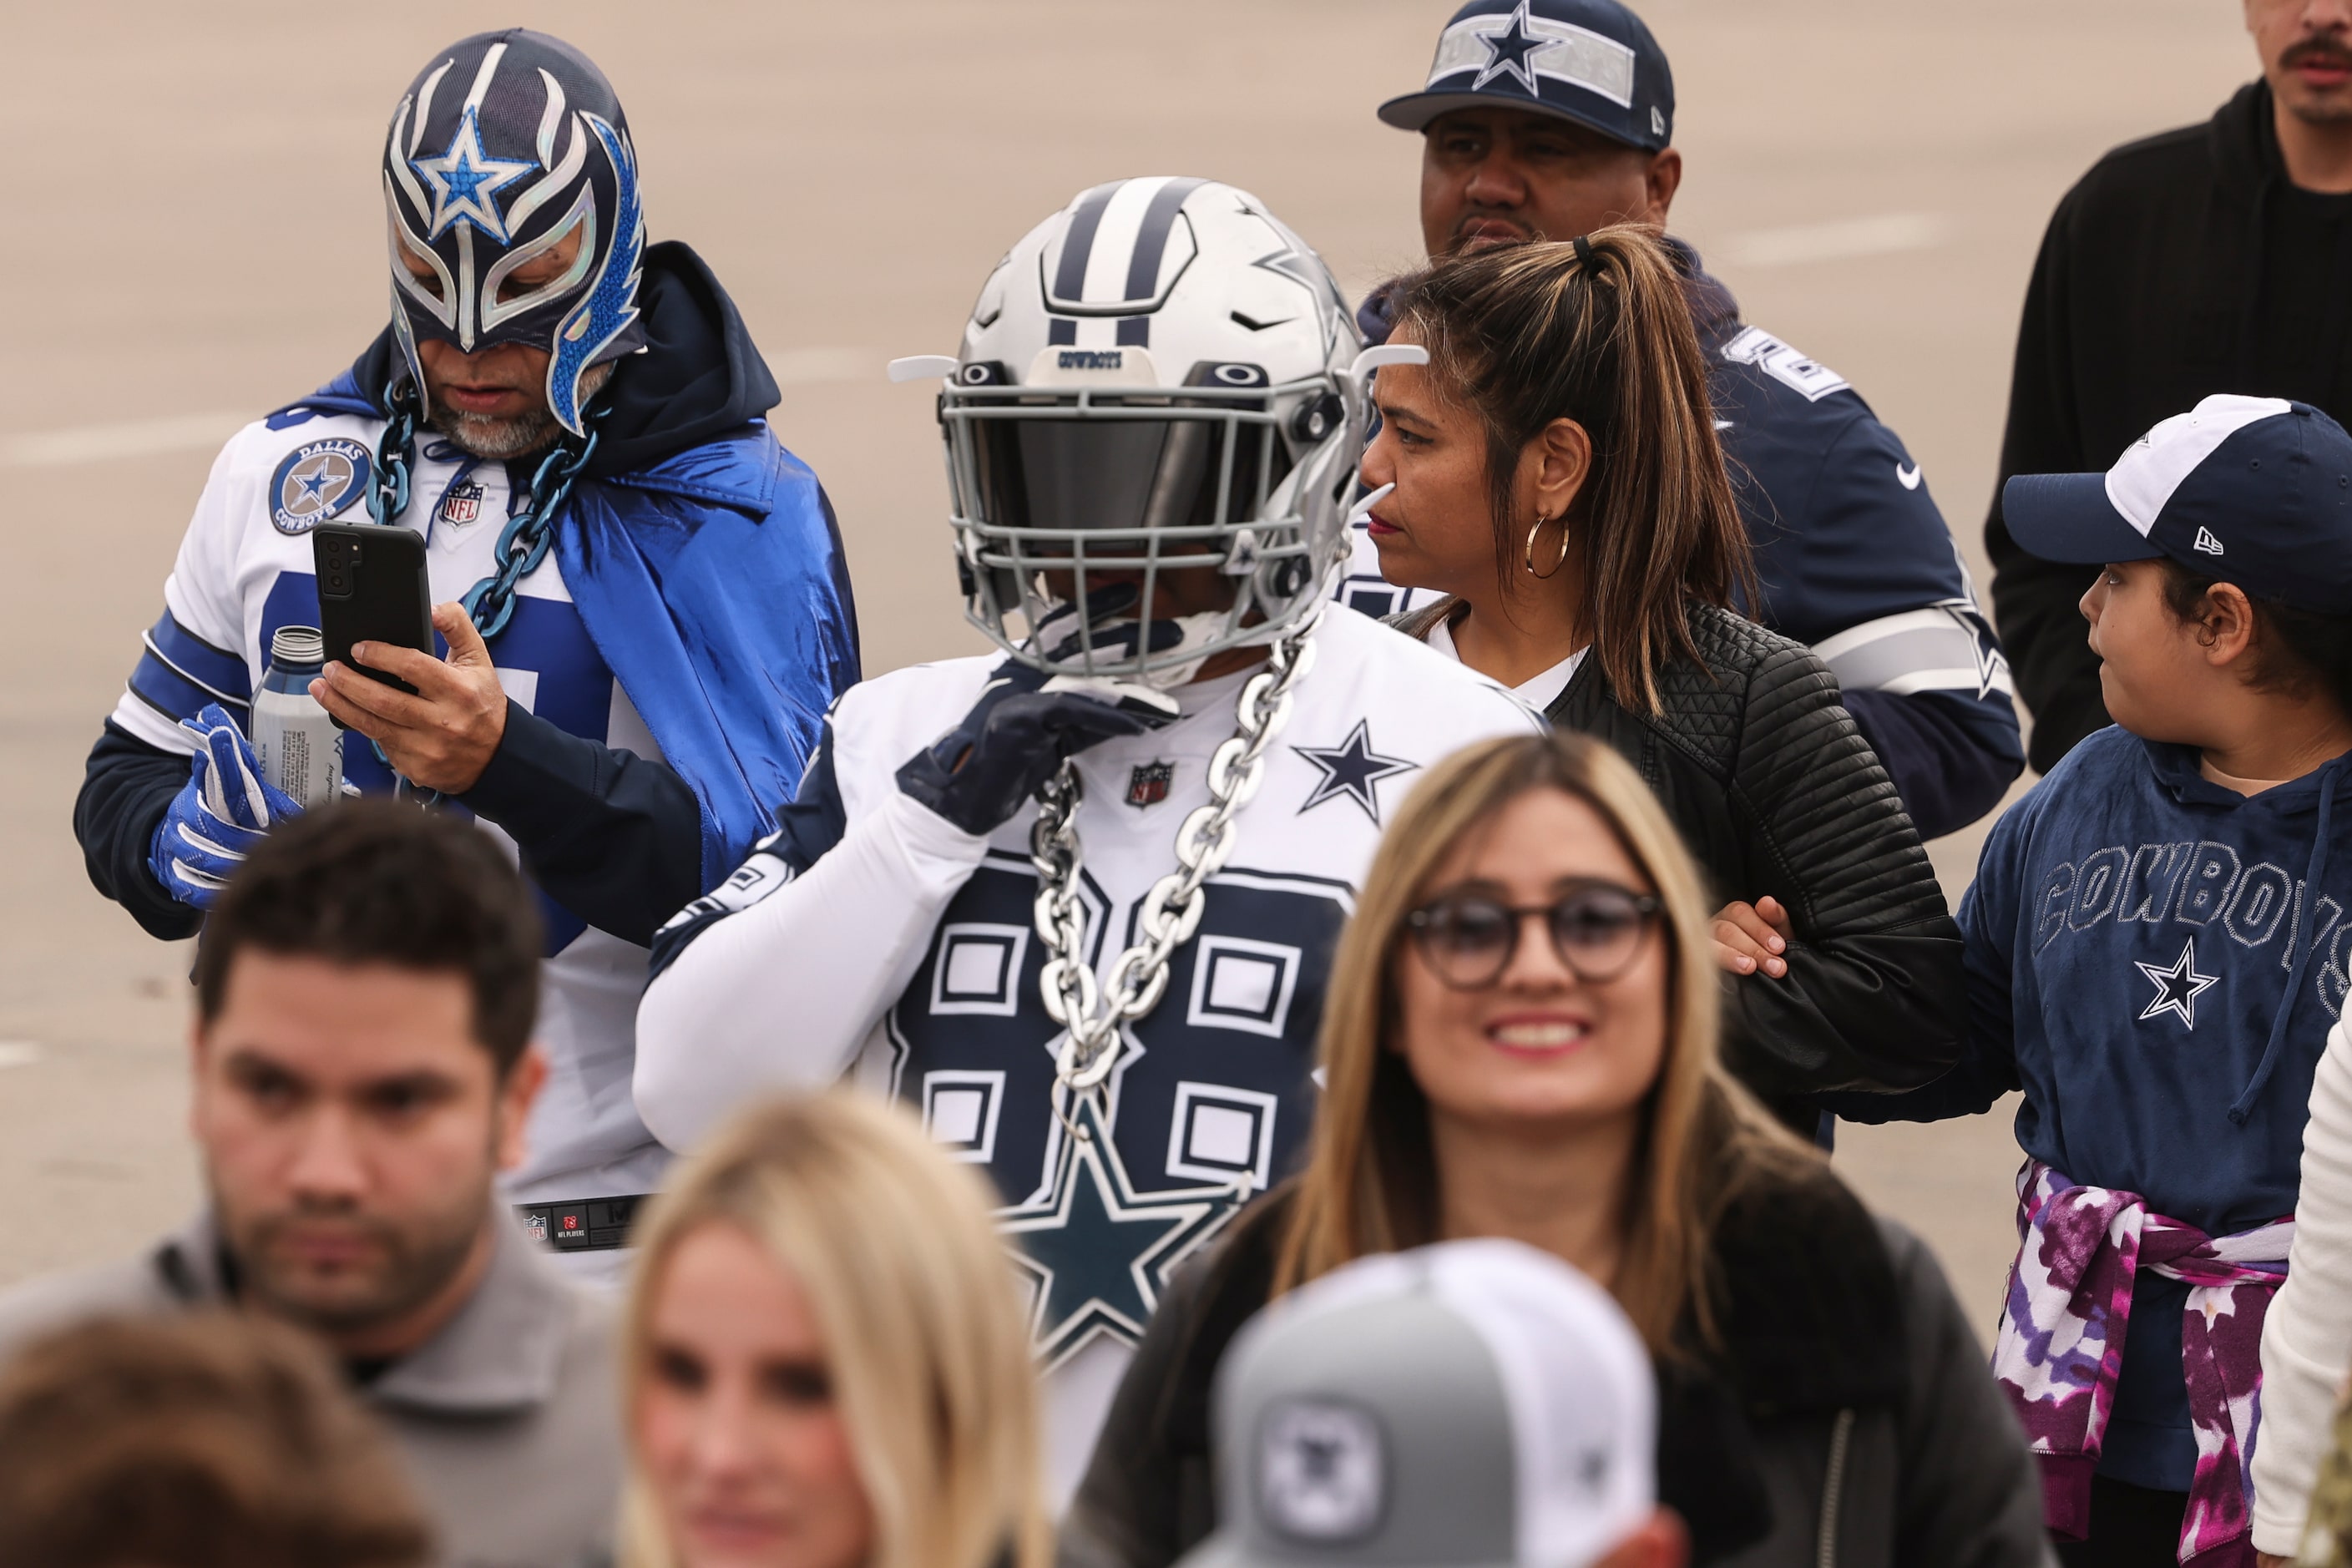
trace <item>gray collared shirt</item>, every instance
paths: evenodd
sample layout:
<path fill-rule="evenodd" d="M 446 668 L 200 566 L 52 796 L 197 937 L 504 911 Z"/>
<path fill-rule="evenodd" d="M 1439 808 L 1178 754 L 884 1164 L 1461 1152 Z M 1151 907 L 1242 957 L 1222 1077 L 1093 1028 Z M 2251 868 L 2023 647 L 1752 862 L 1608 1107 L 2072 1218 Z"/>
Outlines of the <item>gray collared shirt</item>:
<path fill-rule="evenodd" d="M 493 1212 L 498 1245 L 481 1284 L 457 1314 L 424 1345 L 389 1365 L 360 1391 L 404 1452 L 421 1499 L 435 1514 L 446 1568 L 579 1568 L 609 1561 L 623 1468 L 614 1313 L 602 1299 L 569 1284 L 500 1208 Z M 0 1295 L 0 1361 L 32 1337 L 84 1318 L 161 1312 L 228 1304 L 215 1229 L 208 1212 L 138 1259 L 30 1280 Z"/>

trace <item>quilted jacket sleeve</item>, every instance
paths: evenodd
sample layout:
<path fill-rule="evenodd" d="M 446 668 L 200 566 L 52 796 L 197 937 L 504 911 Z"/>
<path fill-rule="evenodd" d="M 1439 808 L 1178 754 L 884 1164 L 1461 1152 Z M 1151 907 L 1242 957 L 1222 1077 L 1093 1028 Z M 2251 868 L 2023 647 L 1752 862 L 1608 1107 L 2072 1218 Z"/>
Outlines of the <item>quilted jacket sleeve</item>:
<path fill-rule="evenodd" d="M 1728 804 L 1746 854 L 1738 897 L 1774 896 L 1790 910 L 1795 931 L 1784 978 L 1752 975 L 1730 980 L 1727 1040 L 1735 1072 L 1769 1096 L 1848 1089 L 1883 1092 L 1911 1089 L 1937 1078 L 1958 1059 L 1966 1008 L 1961 942 L 1923 847 L 1884 768 L 1843 706 L 1834 677 L 1802 646 L 1774 637 L 1748 673 L 1743 722 L 1733 761 Z"/>

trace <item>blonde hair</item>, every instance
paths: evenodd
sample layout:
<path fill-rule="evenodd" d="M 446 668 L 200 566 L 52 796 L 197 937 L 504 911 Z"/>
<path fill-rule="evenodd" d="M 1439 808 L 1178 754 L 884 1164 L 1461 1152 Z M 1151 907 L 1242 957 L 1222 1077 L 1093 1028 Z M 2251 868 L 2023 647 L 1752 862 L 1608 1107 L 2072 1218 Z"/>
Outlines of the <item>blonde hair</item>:
<path fill-rule="evenodd" d="M 872 1568 L 1048 1568 L 1052 1548 L 1039 1480 L 1040 1429 L 1034 1376 L 1013 1275 L 978 1177 L 948 1159 L 902 1111 L 845 1089 L 772 1103 L 742 1114 L 684 1164 L 642 1223 L 635 1278 L 626 1311 L 624 1373 L 632 1434 L 648 1363 L 652 1309 L 671 1256 L 684 1238 L 708 1224 L 730 1224 L 761 1245 L 805 1292 L 822 1331 L 835 1389 L 877 1526 Z M 625 1568 L 672 1568 L 675 1560 L 634 1461 L 621 1528 Z"/>
<path fill-rule="evenodd" d="M 1717 435 L 1703 353 L 1679 274 L 1664 243 L 1644 226 L 1620 223 L 1570 243 L 1524 243 L 1443 258 L 1397 283 L 1390 304 L 1399 328 L 1427 347 L 1437 386 L 1475 413 L 1485 429 L 1497 578 L 1508 595 L 1519 575 L 1529 518 L 1514 514 L 1515 479 L 1524 447 L 1556 418 L 1575 420 L 1591 437 L 1592 472 L 1559 523 L 1563 550 L 1580 560 L 1578 613 L 1611 689 L 1625 707 L 1657 713 L 1656 673 L 1670 655 L 1699 661 L 1686 622 L 1691 599 L 1728 609 L 1738 595 L 1759 603 L 1749 543 Z"/>
<path fill-rule="evenodd" d="M 1751 1175 L 1771 1170 L 1796 1174 L 1814 1161 L 1719 1064 L 1717 974 L 1702 880 L 1671 822 L 1631 765 L 1606 746 L 1575 733 L 1499 739 L 1464 750 L 1430 770 L 1386 830 L 1338 946 L 1321 1021 L 1319 1055 L 1326 1079 L 1308 1158 L 1289 1212 L 1275 1277 L 1278 1294 L 1360 1258 L 1438 1240 L 1437 1184 L 1426 1097 L 1392 1042 L 1398 1018 L 1393 974 L 1408 913 L 1429 893 L 1429 881 L 1462 841 L 1521 794 L 1556 788 L 1591 806 L 1661 898 L 1668 960 L 1666 1042 L 1658 1076 L 1644 1101 L 1623 1218 L 1623 1253 L 1612 1290 L 1654 1355 L 1674 1355 L 1685 1318 L 1706 1343 L 1716 1337 L 1706 1262 L 1716 1215 Z"/>

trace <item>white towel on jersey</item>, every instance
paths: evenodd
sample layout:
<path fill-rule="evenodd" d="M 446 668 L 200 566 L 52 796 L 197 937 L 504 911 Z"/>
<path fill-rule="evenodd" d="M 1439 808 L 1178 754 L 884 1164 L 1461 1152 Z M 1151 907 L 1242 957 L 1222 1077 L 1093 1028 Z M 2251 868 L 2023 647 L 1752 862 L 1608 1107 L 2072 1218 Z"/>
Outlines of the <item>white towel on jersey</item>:
<path fill-rule="evenodd" d="M 1313 1045 L 1332 947 L 1386 821 L 1424 769 L 1464 745 L 1498 734 L 1534 733 L 1542 722 L 1505 689 L 1425 647 L 1336 605 L 1316 632 L 1317 661 L 1300 685 L 1227 867 L 1210 881 L 1199 931 L 1176 955 L 1158 1008 L 1129 1027 L 1108 1088 L 1107 1138 L 1073 1144 L 1053 1110 L 1056 1027 L 1042 1008 L 1029 839 L 1034 805 L 986 838 L 963 834 L 898 792 L 896 770 L 965 715 L 999 660 L 980 657 L 912 668 L 862 683 L 836 701 L 824 753 L 803 780 L 802 800 L 834 791 L 828 843 L 770 841 L 719 893 L 686 913 L 640 1013 L 637 1093 L 647 1123 L 674 1146 L 687 1146 L 751 1095 L 850 1075 L 918 1112 L 935 1139 L 993 1176 L 1034 1295 L 1034 1341 L 1048 1368 L 1049 1473 L 1057 1504 L 1074 1489 L 1113 1389 L 1166 1278 L 1229 1219 L 1244 1185 L 1261 1192 L 1292 1167 L 1313 1113 Z M 1205 765 L 1232 732 L 1242 675 L 1181 689 L 1183 715 L 1166 728 L 1091 748 L 1078 757 L 1088 957 L 1099 973 L 1133 936 L 1137 901 L 1174 866 L 1175 829 L 1206 797 Z"/>

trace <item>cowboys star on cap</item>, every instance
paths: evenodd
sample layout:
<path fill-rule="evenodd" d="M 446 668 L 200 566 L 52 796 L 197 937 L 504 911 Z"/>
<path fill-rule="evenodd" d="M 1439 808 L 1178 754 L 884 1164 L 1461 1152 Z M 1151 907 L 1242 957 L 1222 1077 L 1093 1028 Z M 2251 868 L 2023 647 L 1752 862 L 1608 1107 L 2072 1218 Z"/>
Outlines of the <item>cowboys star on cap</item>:
<path fill-rule="evenodd" d="M 471 223 L 484 236 L 503 246 L 509 238 L 495 199 L 499 190 L 540 166 L 534 162 L 488 158 L 482 145 L 476 112 L 466 110 L 446 151 L 439 157 L 410 161 L 412 168 L 431 185 L 434 200 L 427 237 L 436 240 L 459 219 Z"/>
<path fill-rule="evenodd" d="M 1302 814 L 1333 798 L 1343 795 L 1355 801 L 1376 826 L 1381 821 L 1376 786 L 1384 778 L 1417 769 L 1418 763 L 1378 754 L 1370 742 L 1368 721 L 1360 719 L 1339 746 L 1328 748 L 1294 746 L 1291 750 L 1320 770 L 1322 776 L 1298 811 Z"/>
<path fill-rule="evenodd" d="M 1487 62 L 1472 84 L 1472 91 L 1482 89 L 1497 76 L 1509 75 L 1517 78 L 1530 96 L 1540 96 L 1528 57 L 1546 41 L 1528 32 L 1528 0 L 1523 0 L 1510 15 L 1502 31 L 1484 36 L 1481 40 L 1489 52 Z"/>

